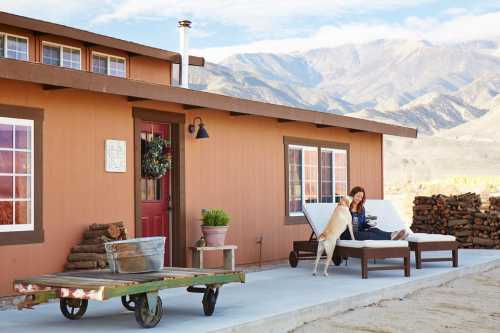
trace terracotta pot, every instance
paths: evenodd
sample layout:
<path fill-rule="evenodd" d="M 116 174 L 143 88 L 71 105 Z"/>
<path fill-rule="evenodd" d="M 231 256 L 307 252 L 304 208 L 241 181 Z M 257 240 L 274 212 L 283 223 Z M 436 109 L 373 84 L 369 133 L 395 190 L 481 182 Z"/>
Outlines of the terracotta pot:
<path fill-rule="evenodd" d="M 207 243 L 207 246 L 223 246 L 225 242 L 225 239 L 228 228 L 228 226 L 201 226 L 201 230 L 204 237 Z"/>

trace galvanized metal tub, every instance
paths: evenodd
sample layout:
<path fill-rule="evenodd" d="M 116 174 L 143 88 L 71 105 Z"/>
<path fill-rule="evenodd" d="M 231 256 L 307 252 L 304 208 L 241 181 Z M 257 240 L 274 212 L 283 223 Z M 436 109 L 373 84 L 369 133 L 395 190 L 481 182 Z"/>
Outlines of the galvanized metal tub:
<path fill-rule="evenodd" d="M 161 271 L 164 265 L 165 237 L 144 237 L 127 240 L 108 242 L 104 244 L 110 269 L 113 273 L 137 273 Z"/>

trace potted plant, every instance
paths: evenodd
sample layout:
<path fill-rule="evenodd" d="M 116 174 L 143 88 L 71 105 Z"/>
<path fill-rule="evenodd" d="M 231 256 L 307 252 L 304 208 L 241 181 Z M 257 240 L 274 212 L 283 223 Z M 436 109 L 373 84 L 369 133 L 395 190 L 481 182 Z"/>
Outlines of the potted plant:
<path fill-rule="evenodd" d="M 202 222 L 201 229 L 208 246 L 223 246 L 224 244 L 229 222 L 230 222 L 230 216 L 222 209 L 208 209 L 202 211 Z"/>

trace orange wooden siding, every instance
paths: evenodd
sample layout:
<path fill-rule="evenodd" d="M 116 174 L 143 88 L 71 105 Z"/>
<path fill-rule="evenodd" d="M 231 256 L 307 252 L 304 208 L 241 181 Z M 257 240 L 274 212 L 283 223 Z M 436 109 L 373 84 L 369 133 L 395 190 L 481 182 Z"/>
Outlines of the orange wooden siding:
<path fill-rule="evenodd" d="M 69 249 L 81 239 L 82 233 L 89 224 L 124 221 L 130 235 L 134 237 L 134 211 L 133 128 L 132 105 L 172 112 L 185 112 L 180 105 L 155 102 L 128 102 L 122 97 L 68 89 L 45 91 L 38 85 L 0 79 L 0 104 L 20 105 L 44 109 L 43 158 L 43 222 L 45 241 L 41 244 L 0 246 L 0 295 L 11 294 L 11 282 L 14 278 L 62 270 Z M 238 245 L 237 264 L 249 263 L 258 261 L 257 237 L 263 236 L 263 260 L 283 259 L 287 257 L 293 240 L 306 239 L 310 232 L 306 225 L 284 225 L 285 202 L 283 137 L 287 136 L 350 143 L 350 173 L 351 185 L 362 184 L 370 198 L 382 197 L 381 134 L 351 133 L 347 130 L 335 128 L 317 128 L 313 125 L 293 122 L 279 123 L 274 119 L 252 116 L 231 117 L 228 112 L 208 110 L 187 113 L 187 124 L 196 116 L 202 116 L 210 136 L 208 140 L 196 140 L 186 133 L 185 152 L 187 244 L 191 244 L 200 237 L 199 216 L 201 208 L 220 207 L 228 211 L 233 218 L 226 242 Z M 119 139 L 127 141 L 127 173 L 105 173 L 104 168 L 104 139 Z M 209 265 L 222 265 L 220 259 L 210 256 Z"/>

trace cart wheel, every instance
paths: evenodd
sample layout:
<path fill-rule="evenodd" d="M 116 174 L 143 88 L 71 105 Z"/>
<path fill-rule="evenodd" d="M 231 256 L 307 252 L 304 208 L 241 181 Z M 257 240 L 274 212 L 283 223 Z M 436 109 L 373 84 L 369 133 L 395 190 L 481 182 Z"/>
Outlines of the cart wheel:
<path fill-rule="evenodd" d="M 135 311 L 136 301 L 137 303 L 137 296 L 135 295 L 125 295 L 121 297 L 122 306 L 123 305 L 127 310 L 131 311 Z"/>
<path fill-rule="evenodd" d="M 159 296 L 157 298 L 157 302 L 156 309 L 154 315 L 149 311 L 148 306 L 147 298 L 145 294 L 135 296 L 135 316 L 137 323 L 141 326 L 145 328 L 152 328 L 156 326 L 160 321 L 162 317 L 163 311 L 162 302 Z"/>
<path fill-rule="evenodd" d="M 335 266 L 339 266 L 342 262 L 342 257 L 338 256 L 334 256 L 333 258 L 333 262 Z"/>
<path fill-rule="evenodd" d="M 219 288 L 216 288 L 215 293 L 213 289 L 209 288 L 208 288 L 206 292 L 204 294 L 202 302 L 204 313 L 207 316 L 211 316 L 214 312 L 217 299 L 218 298 Z"/>
<path fill-rule="evenodd" d="M 88 300 L 84 299 L 66 298 L 60 298 L 60 309 L 63 315 L 67 318 L 71 320 L 77 320 L 82 318 L 85 313 L 87 309 L 88 304 Z"/>
<path fill-rule="evenodd" d="M 292 268 L 293 268 L 297 267 L 298 263 L 298 253 L 295 251 L 291 251 L 289 255 L 289 263 Z"/>

